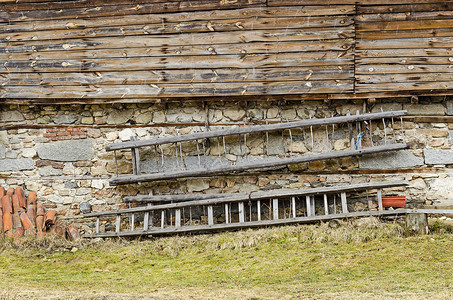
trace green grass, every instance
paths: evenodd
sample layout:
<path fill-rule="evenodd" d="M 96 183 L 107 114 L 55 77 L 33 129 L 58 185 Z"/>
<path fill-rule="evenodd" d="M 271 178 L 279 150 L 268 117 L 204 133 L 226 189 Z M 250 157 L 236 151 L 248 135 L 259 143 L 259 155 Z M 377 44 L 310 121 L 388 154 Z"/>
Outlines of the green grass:
<path fill-rule="evenodd" d="M 19 244 L 5 239 L 1 245 L 0 262 L 0 280 L 4 298 L 129 298 L 184 299 L 188 298 L 219 299 L 333 298 L 344 299 L 348 298 L 377 299 L 403 298 L 418 299 L 432 298 L 445 299 L 453 298 L 453 225 L 447 221 L 435 220 L 430 223 L 431 234 L 423 236 L 406 236 L 404 229 L 399 223 L 384 223 L 372 218 L 337 223 L 283 227 L 206 235 L 171 237 L 140 241 L 104 241 L 98 242 L 82 241 L 74 244 L 50 238 L 40 242 L 26 240 Z"/>

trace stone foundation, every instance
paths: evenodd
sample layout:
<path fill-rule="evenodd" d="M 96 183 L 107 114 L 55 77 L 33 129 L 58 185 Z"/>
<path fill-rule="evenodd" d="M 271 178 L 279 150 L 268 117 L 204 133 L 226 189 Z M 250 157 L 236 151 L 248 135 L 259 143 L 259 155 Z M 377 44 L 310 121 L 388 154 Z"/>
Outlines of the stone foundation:
<path fill-rule="evenodd" d="M 244 107 L 232 102 L 181 103 L 94 105 L 21 106 L 13 105 L 1 105 L 0 158 L 0 185 L 12 186 L 24 184 L 27 191 L 37 191 L 39 199 L 49 207 L 56 208 L 62 216 L 72 217 L 80 214 L 79 203 L 89 201 L 95 211 L 124 207 L 122 200 L 123 195 L 147 194 L 152 188 L 155 194 L 216 193 L 248 192 L 268 189 L 313 187 L 326 185 L 356 183 L 369 181 L 406 179 L 411 183 L 406 191 L 397 188 L 394 193 L 407 195 L 410 206 L 453 206 L 451 182 L 453 174 L 453 118 L 452 101 L 445 98 L 420 99 L 420 104 L 410 103 L 410 99 L 383 100 L 371 107 L 362 101 L 338 101 L 329 106 L 320 101 L 311 101 L 279 103 L 262 101 L 248 102 Z M 113 152 L 106 152 L 105 147 L 111 143 L 129 140 L 132 135 L 140 139 L 197 132 L 208 126 L 212 130 L 234 126 L 258 124 L 345 115 L 348 109 L 353 115 L 358 110 L 362 113 L 365 107 L 367 112 L 407 109 L 409 113 L 404 122 L 404 140 L 410 144 L 410 149 L 393 153 L 379 154 L 358 158 L 348 158 L 299 164 L 280 169 L 257 172 L 244 176 L 222 176 L 210 178 L 196 178 L 166 182 L 110 187 L 107 181 L 117 173 Z M 295 156 L 310 151 L 323 151 L 327 146 L 339 151 L 348 147 L 346 128 L 339 127 L 333 134 L 329 131 L 329 142 L 323 130 L 314 131 L 314 145 L 301 132 L 293 131 L 293 143 L 291 149 L 288 133 L 270 136 L 267 153 L 271 155 L 287 155 L 291 150 Z M 234 146 L 234 137 L 223 158 L 230 163 L 237 163 L 247 155 L 248 159 L 264 155 L 263 136 L 250 136 L 247 141 L 247 146 Z M 118 151 L 118 174 L 132 173 L 131 151 Z M 379 143 L 384 139 L 383 124 L 374 121 L 370 127 L 376 134 L 372 137 L 374 142 Z M 150 171 L 155 167 L 153 162 L 154 152 L 144 150 L 142 167 Z M 209 147 L 208 152 L 214 164 L 219 153 L 225 150 L 214 143 Z M 392 131 L 388 128 L 386 133 L 389 140 L 403 141 L 399 130 Z M 185 155 L 193 154 L 197 145 L 185 145 Z M 174 146 L 167 146 L 163 152 L 170 157 L 176 152 Z M 436 122 L 423 122 L 423 116 L 428 116 Z M 402 126 L 397 119 L 393 127 L 398 129 Z"/>

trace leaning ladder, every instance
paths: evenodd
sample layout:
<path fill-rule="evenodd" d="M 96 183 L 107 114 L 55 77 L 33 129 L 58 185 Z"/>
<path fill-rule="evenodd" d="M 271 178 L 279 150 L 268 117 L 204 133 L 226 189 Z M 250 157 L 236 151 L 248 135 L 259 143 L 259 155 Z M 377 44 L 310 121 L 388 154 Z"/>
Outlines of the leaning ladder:
<path fill-rule="evenodd" d="M 86 235 L 87 238 L 104 237 L 151 236 L 155 235 L 226 230 L 286 224 L 303 223 L 342 218 L 378 215 L 391 215 L 400 214 L 399 210 L 387 211 L 382 208 L 382 189 L 407 186 L 409 182 L 403 181 L 392 181 L 306 189 L 287 189 L 255 192 L 248 194 L 233 194 L 223 197 L 164 204 L 85 214 L 84 218 L 96 218 L 95 233 Z M 353 193 L 366 193 L 368 200 L 372 190 L 376 190 L 377 204 L 376 210 L 369 200 L 368 211 L 349 211 L 351 202 L 347 195 Z M 101 218 L 108 219 L 113 217 L 115 221 L 114 231 L 110 232 L 100 232 L 100 226 Z M 141 228 L 136 229 L 137 214 L 144 217 Z M 195 211 L 201 215 L 199 219 L 194 218 Z M 128 222 L 122 222 L 126 217 L 130 217 Z M 153 195 L 147 198 L 152 199 Z"/>

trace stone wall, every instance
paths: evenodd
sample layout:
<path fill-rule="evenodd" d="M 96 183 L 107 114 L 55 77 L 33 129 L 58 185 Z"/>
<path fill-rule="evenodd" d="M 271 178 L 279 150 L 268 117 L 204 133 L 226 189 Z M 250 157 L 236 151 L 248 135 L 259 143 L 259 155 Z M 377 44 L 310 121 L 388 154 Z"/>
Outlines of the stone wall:
<path fill-rule="evenodd" d="M 151 188 L 157 194 L 197 192 L 212 193 L 250 192 L 262 189 L 293 188 L 394 179 L 405 179 L 411 181 L 406 193 L 411 206 L 453 206 L 452 168 L 453 162 L 453 116 L 453 102 L 443 98 L 421 99 L 416 105 L 408 99 L 384 100 L 373 105 L 368 105 L 362 101 L 341 101 L 328 105 L 320 101 L 309 101 L 280 103 L 263 101 L 249 102 L 243 106 L 227 101 L 207 102 L 203 104 L 192 102 L 155 104 L 27 106 L 1 105 L 0 158 L 0 185 L 10 186 L 24 184 L 27 191 L 37 191 L 39 197 L 47 206 L 56 208 L 62 216 L 72 217 L 79 215 L 79 204 L 88 200 L 93 206 L 93 211 L 122 207 L 122 196 L 148 192 Z M 343 115 L 348 111 L 368 112 L 407 109 L 409 113 L 404 122 L 405 140 L 412 146 L 409 150 L 375 155 L 359 158 L 348 158 L 295 165 L 284 168 L 253 173 L 246 176 L 224 176 L 166 182 L 110 187 L 108 181 L 116 172 L 113 152 L 106 152 L 105 147 L 111 143 L 129 140 L 132 135 L 140 139 L 196 132 L 209 126 L 212 130 L 246 124 L 287 121 Z M 239 148 L 230 147 L 225 158 L 233 163 L 243 158 L 246 152 L 249 157 L 264 155 L 263 139 L 250 137 L 247 141 L 247 147 Z M 313 149 L 300 132 L 293 131 L 293 155 L 299 155 L 309 150 L 316 151 L 327 145 L 325 131 L 314 132 L 315 138 Z M 271 136 L 267 151 L 271 155 L 281 155 L 289 152 L 288 134 L 281 136 Z M 335 134 L 330 135 L 330 146 L 338 151 L 349 146 L 344 128 L 336 128 Z M 117 155 L 119 174 L 132 173 L 131 151 L 119 151 Z M 372 125 L 375 142 L 382 141 L 384 134 L 382 125 L 375 121 Z M 152 169 L 153 152 L 143 153 L 144 161 L 141 167 Z M 217 157 L 219 150 L 215 143 L 207 150 L 213 158 Z M 388 139 L 403 140 L 400 132 L 396 131 L 394 136 L 388 131 Z M 163 152 L 171 158 L 173 152 L 170 146 Z M 400 128 L 400 122 L 395 122 L 395 128 Z M 400 188 L 396 193 L 403 193 Z"/>

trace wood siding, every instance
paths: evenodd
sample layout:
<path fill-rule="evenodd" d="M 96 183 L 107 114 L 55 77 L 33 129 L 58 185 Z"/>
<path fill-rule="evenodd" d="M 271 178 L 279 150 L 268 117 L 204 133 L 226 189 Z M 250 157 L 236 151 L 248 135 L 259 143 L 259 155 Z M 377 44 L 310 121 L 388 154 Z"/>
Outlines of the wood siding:
<path fill-rule="evenodd" d="M 211 98 L 219 96 L 290 96 L 324 98 L 382 97 L 393 95 L 453 94 L 453 2 L 428 0 L 394 2 L 386 0 L 355 1 L 345 0 L 292 1 L 288 0 L 226 0 L 216 1 L 198 0 L 184 1 L 98 0 L 52 1 L 31 0 L 21 1 L 0 0 L 0 98 L 4 103 L 63 102 L 150 101 L 162 98 Z"/>

